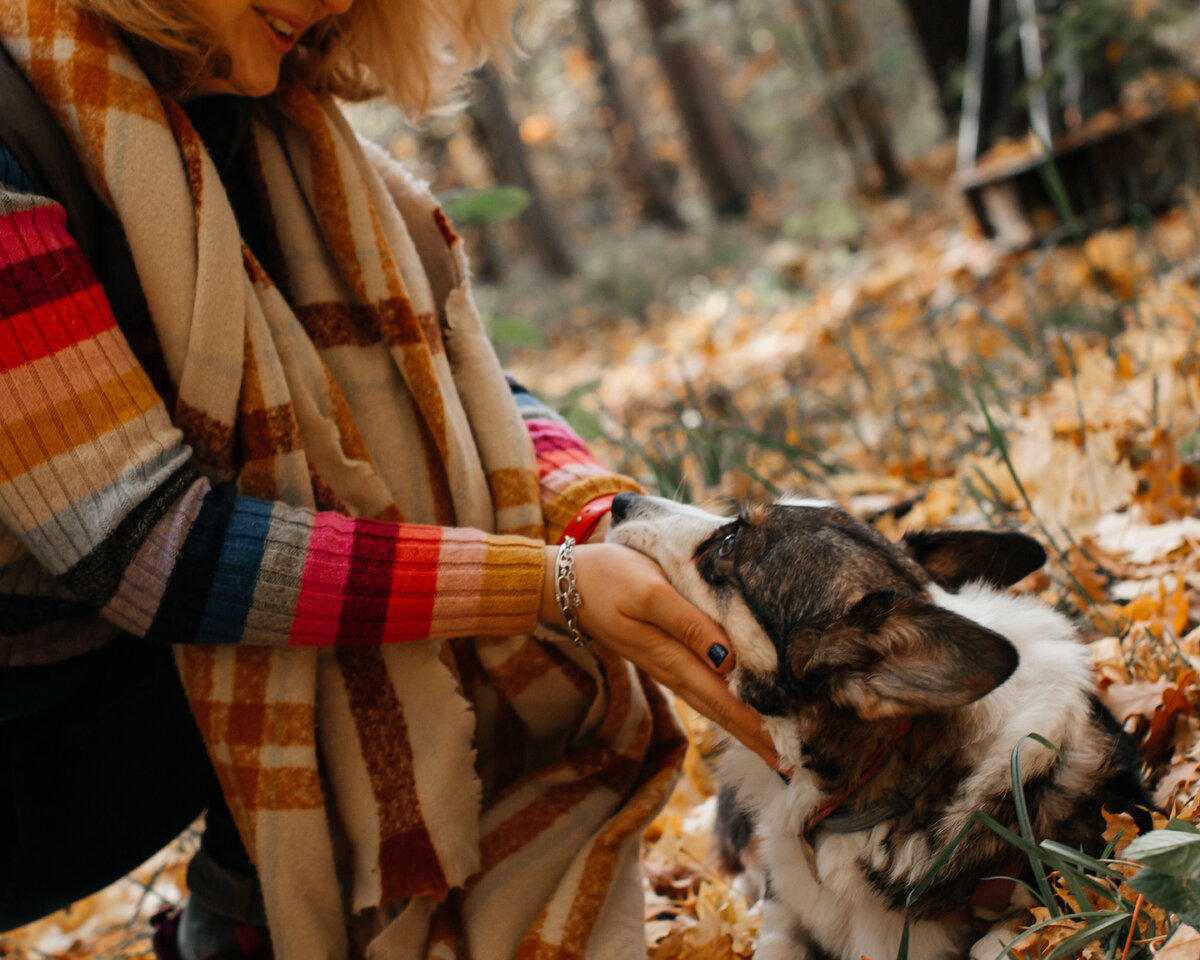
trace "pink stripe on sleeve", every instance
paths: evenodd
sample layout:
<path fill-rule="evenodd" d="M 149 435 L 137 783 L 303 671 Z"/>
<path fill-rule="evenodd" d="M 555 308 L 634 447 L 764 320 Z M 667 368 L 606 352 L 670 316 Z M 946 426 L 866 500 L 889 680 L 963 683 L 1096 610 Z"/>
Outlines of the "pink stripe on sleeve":
<path fill-rule="evenodd" d="M 66 228 L 66 215 L 62 207 L 56 204 L 43 204 L 0 217 L 0 268 L 39 255 L 52 252 L 74 244 Z"/>
<path fill-rule="evenodd" d="M 288 641 L 289 645 L 310 645 L 331 646 L 336 643 L 340 625 L 345 586 L 350 571 L 355 525 L 353 518 L 330 512 L 316 513 L 307 551 L 307 556 Z"/>

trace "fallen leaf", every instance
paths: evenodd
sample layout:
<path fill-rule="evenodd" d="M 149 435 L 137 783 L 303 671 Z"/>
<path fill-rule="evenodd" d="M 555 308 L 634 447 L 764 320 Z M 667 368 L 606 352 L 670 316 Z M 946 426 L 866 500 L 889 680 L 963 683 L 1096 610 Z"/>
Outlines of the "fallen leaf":
<path fill-rule="evenodd" d="M 1189 670 L 1180 679 L 1177 684 L 1170 686 L 1162 692 L 1160 704 L 1152 715 L 1149 731 L 1141 745 L 1142 754 L 1149 766 L 1153 768 L 1169 760 L 1174 746 L 1174 737 L 1178 720 L 1192 714 L 1194 708 L 1186 690 L 1195 683 L 1196 672 Z"/>
<path fill-rule="evenodd" d="M 1139 829 L 1131 814 L 1123 812 L 1111 814 L 1103 808 L 1102 813 L 1107 826 L 1102 835 L 1106 843 L 1111 843 L 1115 838 L 1117 841 L 1112 853 L 1113 857 L 1120 857 L 1125 848 L 1139 835 Z"/>
<path fill-rule="evenodd" d="M 1132 563 L 1147 564 L 1164 559 L 1200 537 L 1200 517 L 1191 517 L 1154 524 L 1149 522 L 1139 510 L 1130 510 L 1119 513 L 1108 514 L 1097 522 L 1095 535 L 1098 542 L 1107 551 L 1123 555 Z"/>
<path fill-rule="evenodd" d="M 1200 932 L 1185 924 L 1181 924 L 1154 955 L 1156 960 L 1197 960 L 1200 956 Z"/>
<path fill-rule="evenodd" d="M 1123 722 L 1134 716 L 1151 718 L 1162 704 L 1164 695 L 1174 685 L 1165 677 L 1153 682 L 1140 680 L 1129 683 L 1117 683 L 1105 688 L 1100 694 L 1102 702 L 1119 721 Z"/>
<path fill-rule="evenodd" d="M 1191 516 L 1195 500 L 1184 493 L 1182 482 L 1185 468 L 1179 461 L 1174 436 L 1161 428 L 1155 431 L 1151 445 L 1153 452 L 1141 471 L 1147 485 L 1135 495 L 1134 501 L 1142 506 L 1148 519 L 1154 524 Z"/>

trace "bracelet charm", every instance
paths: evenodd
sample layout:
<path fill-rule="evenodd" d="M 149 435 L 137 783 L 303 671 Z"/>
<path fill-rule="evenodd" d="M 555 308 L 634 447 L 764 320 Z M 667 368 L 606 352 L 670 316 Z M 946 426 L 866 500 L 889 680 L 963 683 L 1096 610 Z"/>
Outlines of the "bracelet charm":
<path fill-rule="evenodd" d="M 565 536 L 560 544 L 556 555 L 555 568 L 555 597 L 564 618 L 571 641 L 576 647 L 584 647 L 593 640 L 581 631 L 578 621 L 578 609 L 583 603 L 576 584 L 573 549 L 575 542 L 573 537 Z"/>

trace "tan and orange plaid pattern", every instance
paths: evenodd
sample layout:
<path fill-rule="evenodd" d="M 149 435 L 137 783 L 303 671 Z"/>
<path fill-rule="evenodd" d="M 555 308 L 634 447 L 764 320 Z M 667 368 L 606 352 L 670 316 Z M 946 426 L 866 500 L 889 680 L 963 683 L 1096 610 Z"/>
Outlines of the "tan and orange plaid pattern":
<path fill-rule="evenodd" d="M 429 194 L 376 149 L 361 146 L 333 104 L 288 81 L 263 106 L 252 130 L 254 170 L 277 261 L 260 265 L 244 246 L 212 160 L 181 109 L 156 93 L 113 31 L 66 0 L 9 0 L 0 6 L 2 41 L 61 122 L 99 194 L 124 225 L 177 398 L 172 417 L 210 478 L 235 480 L 243 494 L 350 515 L 540 537 L 545 533 L 533 448 L 472 303 L 462 247 Z M 683 743 L 663 695 L 622 660 L 533 637 L 359 646 L 342 634 L 339 646 L 188 645 L 177 648 L 181 675 L 235 817 L 260 872 L 276 953 L 287 960 L 432 957 L 629 958 L 643 951 L 637 857 L 639 834 L 668 793 Z M 302 595 L 307 622 L 347 630 L 338 609 L 322 607 L 320 583 Z M 265 631 L 296 613 L 256 601 L 245 615 L 245 636 Z M 327 522 L 306 543 L 310 551 L 350 534 Z M 286 538 L 273 537 L 267 550 L 289 550 Z"/>

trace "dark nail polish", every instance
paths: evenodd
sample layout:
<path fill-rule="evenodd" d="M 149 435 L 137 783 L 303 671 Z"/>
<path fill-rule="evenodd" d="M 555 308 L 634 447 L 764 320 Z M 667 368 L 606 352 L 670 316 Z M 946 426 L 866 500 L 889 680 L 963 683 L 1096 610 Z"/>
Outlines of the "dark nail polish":
<path fill-rule="evenodd" d="M 728 651 L 722 644 L 713 644 L 708 651 L 708 656 L 714 667 L 719 669 L 728 656 Z"/>
<path fill-rule="evenodd" d="M 791 779 L 788 775 L 781 771 L 775 771 L 785 786 L 790 786 Z"/>

